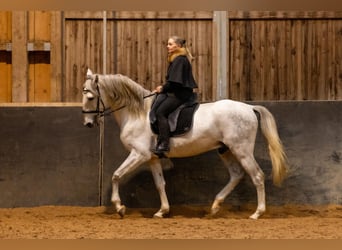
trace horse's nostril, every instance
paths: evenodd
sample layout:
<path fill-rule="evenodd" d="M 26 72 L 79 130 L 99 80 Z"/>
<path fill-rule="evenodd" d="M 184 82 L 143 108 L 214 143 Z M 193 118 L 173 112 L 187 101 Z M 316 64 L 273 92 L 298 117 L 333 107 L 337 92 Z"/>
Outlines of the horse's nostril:
<path fill-rule="evenodd" d="M 88 128 L 92 128 L 93 126 L 93 124 L 89 122 L 84 125 L 88 127 Z"/>

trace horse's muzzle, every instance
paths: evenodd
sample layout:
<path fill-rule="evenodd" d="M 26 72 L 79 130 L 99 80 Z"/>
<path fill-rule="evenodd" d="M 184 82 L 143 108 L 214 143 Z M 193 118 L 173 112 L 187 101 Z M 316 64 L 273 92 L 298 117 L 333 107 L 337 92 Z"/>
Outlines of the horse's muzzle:
<path fill-rule="evenodd" d="M 83 125 L 89 128 L 93 128 L 95 124 L 96 125 L 98 124 L 97 119 L 97 117 L 93 115 L 86 115 L 85 114 L 84 119 Z"/>
<path fill-rule="evenodd" d="M 83 126 L 89 127 L 87 128 L 91 128 L 94 127 L 94 123 L 88 122 L 83 124 L 85 125 Z"/>

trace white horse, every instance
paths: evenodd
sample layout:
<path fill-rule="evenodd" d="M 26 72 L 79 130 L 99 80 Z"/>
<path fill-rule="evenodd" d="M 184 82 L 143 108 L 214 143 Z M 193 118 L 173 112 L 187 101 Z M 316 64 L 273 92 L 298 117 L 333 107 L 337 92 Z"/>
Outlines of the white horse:
<path fill-rule="evenodd" d="M 217 194 L 211 208 L 211 214 L 218 213 L 221 204 L 242 178 L 245 172 L 250 176 L 257 191 L 257 209 L 249 218 L 256 219 L 266 211 L 264 180 L 264 174 L 255 159 L 253 154 L 258 125 L 258 121 L 255 111 L 259 113 L 262 133 L 267 140 L 272 166 L 273 183 L 279 186 L 285 177 L 287 170 L 286 157 L 277 130 L 276 124 L 272 115 L 265 107 L 248 105 L 244 103 L 226 99 L 210 103 L 201 104 L 194 115 L 192 129 L 185 135 L 170 138 L 170 151 L 165 155 L 170 158 L 194 156 L 214 149 L 218 149 L 219 154 L 230 174 L 230 179 L 226 186 Z M 150 127 L 149 114 L 152 102 L 151 91 L 147 90 L 129 78 L 120 74 L 110 75 L 93 74 L 89 69 L 83 90 L 83 103 L 84 125 L 91 127 L 97 123 L 99 117 L 109 110 L 113 114 L 120 128 L 120 138 L 125 148 L 130 151 L 129 155 L 114 173 L 112 177 L 112 192 L 111 201 L 119 215 L 123 218 L 126 208 L 121 203 L 119 192 L 119 181 L 125 175 L 137 169 L 141 164 L 148 162 L 152 172 L 155 184 L 160 196 L 161 206 L 153 217 L 163 217 L 169 213 L 169 204 L 165 189 L 165 182 L 160 159 L 150 151 L 156 138 Z M 238 166 L 232 166 L 229 162 L 238 160 Z"/>

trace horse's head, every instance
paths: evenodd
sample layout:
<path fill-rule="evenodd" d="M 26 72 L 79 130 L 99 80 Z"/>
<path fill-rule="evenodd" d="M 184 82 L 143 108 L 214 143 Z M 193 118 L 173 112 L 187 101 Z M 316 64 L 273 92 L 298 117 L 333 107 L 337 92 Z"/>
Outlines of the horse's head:
<path fill-rule="evenodd" d="M 92 72 L 89 68 L 86 76 L 86 80 L 83 86 L 83 91 L 82 110 L 84 121 L 84 125 L 91 128 L 95 125 L 98 125 L 98 119 L 101 113 L 100 108 L 100 102 L 103 106 L 103 102 L 100 95 L 100 92 L 98 84 L 99 80 L 98 75 L 92 73 Z"/>

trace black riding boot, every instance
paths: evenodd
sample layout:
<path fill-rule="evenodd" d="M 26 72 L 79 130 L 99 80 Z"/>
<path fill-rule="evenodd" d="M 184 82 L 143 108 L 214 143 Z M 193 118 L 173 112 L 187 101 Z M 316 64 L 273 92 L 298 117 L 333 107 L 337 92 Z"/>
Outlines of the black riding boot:
<path fill-rule="evenodd" d="M 161 157 L 165 153 L 170 151 L 169 144 L 169 127 L 166 119 L 166 124 L 159 126 L 159 135 L 157 139 L 157 143 L 156 148 L 151 151 Z"/>
<path fill-rule="evenodd" d="M 152 152 L 160 157 L 161 158 L 166 156 L 163 154 L 170 151 L 169 144 L 169 138 L 161 138 L 161 136 L 158 136 L 157 143 L 156 147 L 153 149 L 151 149 Z"/>

